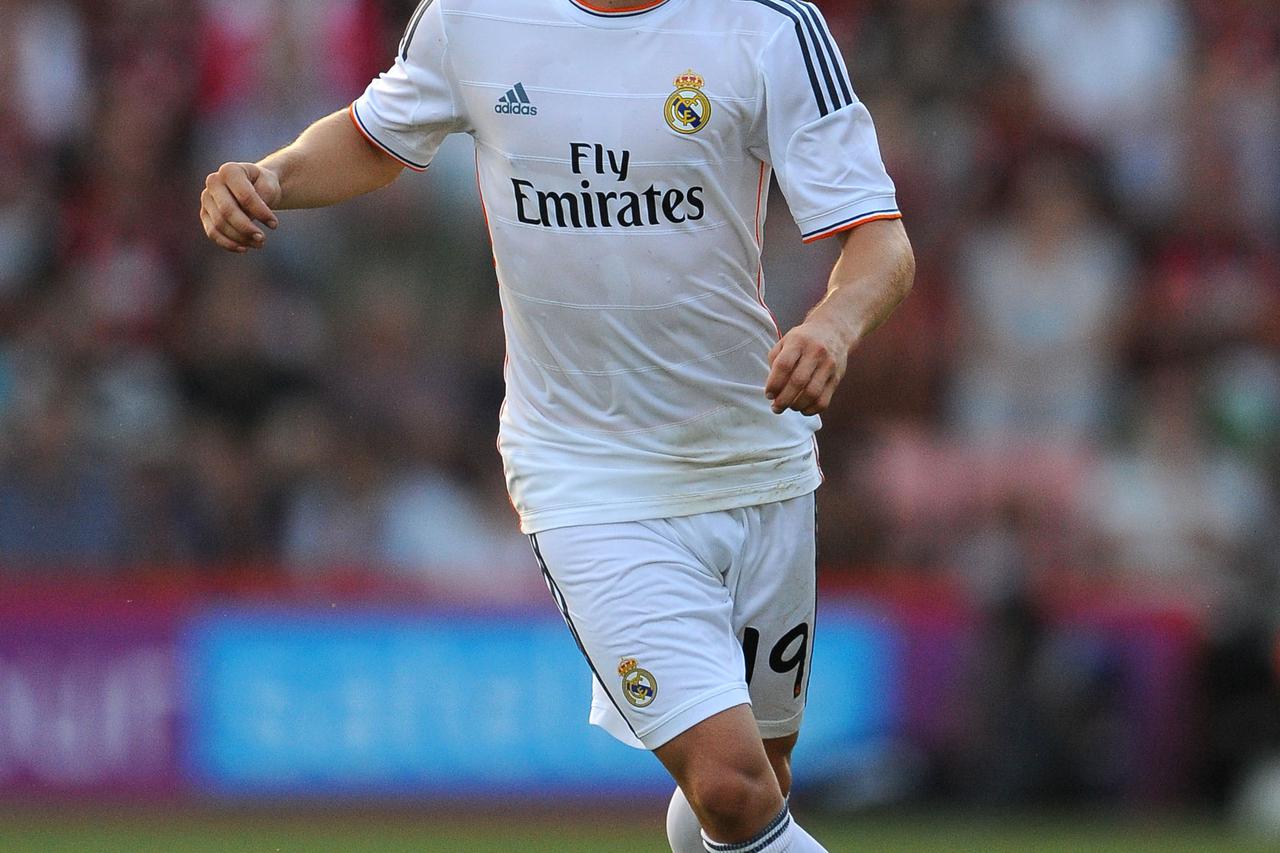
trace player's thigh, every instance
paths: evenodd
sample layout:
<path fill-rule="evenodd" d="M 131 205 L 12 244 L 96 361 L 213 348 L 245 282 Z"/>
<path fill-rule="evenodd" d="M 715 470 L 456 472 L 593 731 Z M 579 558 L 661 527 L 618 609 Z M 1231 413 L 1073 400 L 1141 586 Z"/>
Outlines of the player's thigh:
<path fill-rule="evenodd" d="M 749 701 L 732 622 L 732 603 L 723 578 L 697 558 L 674 537 L 666 536 L 664 522 L 636 522 L 548 530 L 531 537 L 555 598 L 596 677 L 598 685 L 638 739 L 652 750 L 711 715 Z"/>
<path fill-rule="evenodd" d="M 757 727 L 749 705 L 737 705 L 702 721 L 656 750 L 655 754 L 676 780 L 702 826 L 722 838 L 725 832 L 745 831 L 748 837 L 758 831 L 760 823 L 778 811 L 785 797 L 759 736 Z"/>
<path fill-rule="evenodd" d="M 769 757 L 759 736 L 754 718 L 748 705 L 739 705 L 716 714 L 687 730 L 656 750 L 655 754 L 677 781 L 683 786 L 712 774 L 734 774 L 747 777 L 764 776 L 770 769 Z"/>
<path fill-rule="evenodd" d="M 798 732 L 806 701 L 816 612 L 816 564 L 813 494 L 786 501 L 754 508 L 741 572 L 733 579 L 735 629 L 741 641 L 752 705 L 764 739 L 785 738 Z"/>

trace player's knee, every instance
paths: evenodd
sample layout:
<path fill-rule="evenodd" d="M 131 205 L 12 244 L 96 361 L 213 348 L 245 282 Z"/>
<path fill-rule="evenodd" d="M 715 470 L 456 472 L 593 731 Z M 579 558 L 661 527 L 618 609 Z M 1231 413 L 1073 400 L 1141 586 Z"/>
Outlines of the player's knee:
<path fill-rule="evenodd" d="M 722 768 L 702 774 L 692 781 L 685 793 L 705 828 L 719 839 L 749 838 L 765 825 L 781 808 L 783 799 L 775 777 L 769 767 L 761 769 L 746 770 L 734 768 Z"/>

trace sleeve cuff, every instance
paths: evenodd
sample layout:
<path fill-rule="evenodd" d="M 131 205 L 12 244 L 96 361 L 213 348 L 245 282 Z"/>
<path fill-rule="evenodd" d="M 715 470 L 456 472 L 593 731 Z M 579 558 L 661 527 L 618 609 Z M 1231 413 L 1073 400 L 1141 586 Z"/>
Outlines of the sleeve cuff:
<path fill-rule="evenodd" d="M 875 221 L 901 219 L 902 215 L 896 205 L 894 196 L 881 196 L 841 208 L 826 215 L 800 221 L 803 243 L 812 243 Z"/>
<path fill-rule="evenodd" d="M 402 165 L 416 172 L 425 172 L 430 164 L 419 163 L 401 154 L 380 139 L 367 124 L 357 107 L 357 102 L 353 102 L 349 108 L 349 115 L 354 126 L 369 143 Z"/>

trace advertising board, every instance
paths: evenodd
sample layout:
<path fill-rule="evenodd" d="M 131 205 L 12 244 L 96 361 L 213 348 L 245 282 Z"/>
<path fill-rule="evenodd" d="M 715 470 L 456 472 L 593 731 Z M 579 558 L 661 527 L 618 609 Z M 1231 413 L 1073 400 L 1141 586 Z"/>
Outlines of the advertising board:
<path fill-rule="evenodd" d="M 586 723 L 591 677 L 564 625 L 555 616 L 429 616 L 372 611 L 337 615 L 285 609 L 223 612 L 198 620 L 189 636 L 188 688 L 192 696 L 188 768 L 200 788 L 222 795 L 543 795 L 554 792 L 581 795 L 667 790 L 671 785 L 655 758 L 622 745 Z M 896 643 L 891 629 L 867 615 L 849 611 L 823 617 L 812 672 L 813 691 L 824 697 L 808 714 L 803 750 L 824 761 L 886 735 L 896 723 Z"/>
<path fill-rule="evenodd" d="M 26 614 L 6 612 L 0 622 L 0 793 L 27 795 L 36 793 L 101 792 L 116 796 L 170 794 L 181 789 L 179 754 L 183 700 L 179 692 L 177 646 L 171 618 L 151 612 L 135 616 L 69 609 Z"/>

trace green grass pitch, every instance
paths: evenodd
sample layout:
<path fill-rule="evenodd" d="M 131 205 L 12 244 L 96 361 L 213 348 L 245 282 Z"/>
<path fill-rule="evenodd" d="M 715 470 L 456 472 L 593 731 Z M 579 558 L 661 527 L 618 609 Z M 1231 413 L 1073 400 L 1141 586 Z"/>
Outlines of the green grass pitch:
<path fill-rule="evenodd" d="M 417 819 L 403 812 L 382 816 L 347 810 L 272 815 L 265 813 L 192 813 L 138 810 L 89 812 L 73 809 L 17 812 L 0 810 L 0 850 L 16 853 L 450 853 L 662 853 L 667 850 L 659 821 L 636 817 L 592 816 L 521 818 L 518 811 L 504 818 L 493 815 L 443 819 L 436 816 Z M 1211 823 L 1191 820 L 1143 823 L 1080 819 L 897 817 L 804 821 L 833 853 L 852 851 L 947 853 L 1016 853 L 1086 851 L 1090 853 L 1159 853 L 1231 851 L 1237 853 L 1280 849 L 1279 842 L 1237 837 Z"/>

